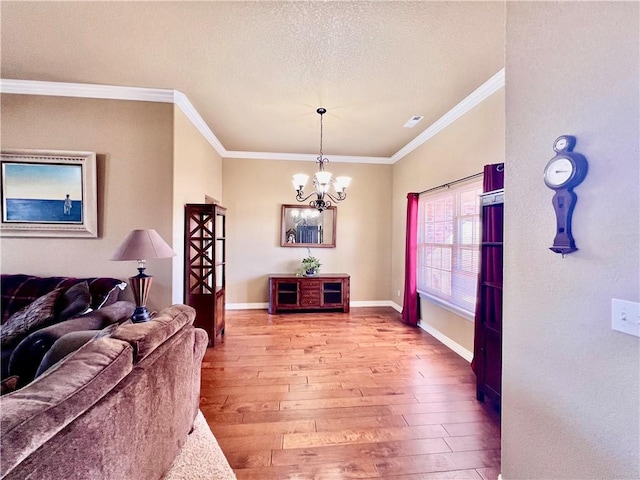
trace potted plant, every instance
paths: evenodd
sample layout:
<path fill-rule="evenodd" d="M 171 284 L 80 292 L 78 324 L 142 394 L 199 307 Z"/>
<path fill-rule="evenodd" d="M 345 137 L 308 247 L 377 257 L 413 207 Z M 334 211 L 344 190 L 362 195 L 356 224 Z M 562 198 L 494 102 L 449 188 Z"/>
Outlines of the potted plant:
<path fill-rule="evenodd" d="M 301 266 L 298 268 L 297 273 L 298 276 L 312 276 L 318 274 L 321 264 L 318 258 L 314 257 L 308 248 L 308 253 L 307 257 L 303 258 L 301 262 Z"/>

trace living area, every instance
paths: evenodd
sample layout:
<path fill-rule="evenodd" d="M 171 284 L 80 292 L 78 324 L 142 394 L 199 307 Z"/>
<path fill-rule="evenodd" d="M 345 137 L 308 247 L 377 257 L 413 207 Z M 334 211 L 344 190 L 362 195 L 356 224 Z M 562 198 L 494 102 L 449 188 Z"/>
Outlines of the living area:
<path fill-rule="evenodd" d="M 203 462 L 210 458 L 208 478 L 235 478 L 222 453 L 210 434 L 200 410 L 200 366 L 209 340 L 205 331 L 192 327 L 196 311 L 185 305 L 174 305 L 156 313 L 152 321 L 131 323 L 135 305 L 131 302 L 118 299 L 118 291 L 127 285 L 115 279 L 101 278 L 77 279 L 2 274 L 3 316 L 8 317 L 2 326 L 2 430 L 0 475 L 8 479 L 41 478 L 194 478 L 194 467 L 185 461 L 206 446 Z"/>
<path fill-rule="evenodd" d="M 154 278 L 148 309 L 176 319 L 183 314 L 165 309 L 184 302 L 184 206 L 211 197 L 227 207 L 227 337 L 237 343 L 253 341 L 273 324 L 281 330 L 311 323 L 295 314 L 267 316 L 269 275 L 294 274 L 307 250 L 281 247 L 281 206 L 296 202 L 291 176 L 302 172 L 313 175 L 319 137 L 316 108 L 326 106 L 324 143 L 332 174 L 352 177 L 347 199 L 338 204 L 336 247 L 311 249 L 325 272 L 350 275 L 351 314 L 324 313 L 313 322 L 367 322 L 374 328 L 377 314 L 396 321 L 403 302 L 406 195 L 479 173 L 484 165 L 506 162 L 507 176 L 505 292 L 504 390 L 501 461 L 503 478 L 632 478 L 638 468 L 637 394 L 639 390 L 637 339 L 611 331 L 610 298 L 638 301 L 638 185 L 637 156 L 638 54 L 638 32 L 638 4 L 502 2 L 391 2 L 330 4 L 307 2 L 314 15 L 284 2 L 199 2 L 188 5 L 90 2 L 72 7 L 65 3 L 2 2 L 2 149 L 88 151 L 97 154 L 97 238 L 2 237 L 2 273 L 126 280 L 136 273 L 134 263 L 108 261 L 130 230 L 153 227 L 178 255 L 172 259 L 148 259 L 147 270 Z M 574 221 L 580 251 L 563 259 L 549 251 L 555 224 L 550 192 L 541 179 L 545 163 L 554 155 L 552 143 L 560 135 L 574 133 L 595 163 L 586 182 L 577 189 L 580 199 Z M 437 22 L 438 52 L 446 52 L 445 39 L 462 51 L 476 44 L 456 72 L 433 67 L 438 57 L 447 66 L 447 55 L 428 56 L 413 40 L 400 61 L 384 63 L 376 54 L 382 45 L 395 45 L 408 32 L 420 32 L 428 18 L 465 19 L 467 28 L 452 20 Z M 473 351 L 473 321 L 421 299 L 421 326 L 463 355 Z M 109 342 L 111 357 L 121 354 L 122 368 L 111 380 L 138 375 L 157 349 L 141 356 L 135 331 Z M 231 363 L 224 345 L 200 350 L 197 331 L 167 320 L 168 324 L 205 356 L 202 371 L 211 376 L 216 362 Z M 293 30 L 298 38 L 324 38 L 319 47 L 289 55 L 279 54 L 278 44 Z M 400 128 L 409 116 L 426 113 L 427 100 L 441 102 L 420 125 L 421 132 L 434 128 L 407 149 L 419 132 Z M 411 63 L 435 72 L 459 88 L 456 95 L 413 68 L 399 69 Z M 369 57 L 371 63 L 344 93 L 347 67 Z M 236 110 L 236 83 L 248 78 L 253 84 L 242 93 L 255 110 Z M 198 39 L 214 30 L 221 53 L 196 50 Z M 243 66 L 258 59 L 276 64 L 273 80 L 258 67 L 249 76 Z M 401 132 L 392 147 L 377 148 L 387 123 Z M 179 423 L 185 436 L 198 409 L 187 401 Z M 143 418 L 154 406 L 140 391 L 140 408 L 124 418 Z M 364 100 L 358 93 L 379 77 L 389 82 Z M 381 465 L 379 470 L 355 470 L 352 476 L 393 475 Z M 394 117 L 386 108 L 403 101 L 408 94 L 410 106 Z M 467 98 L 492 79 L 498 83 L 494 91 Z M 603 172 L 602 159 L 612 160 L 614 145 L 617 169 Z M 624 191 L 625 209 L 611 196 L 603 191 Z M 151 337 L 156 348 L 165 348 L 166 332 Z M 286 76 L 289 57 L 305 66 Z M 206 63 L 214 70 L 206 80 L 196 75 Z M 267 137 L 280 138 L 286 148 L 268 147 Z M 455 37 L 478 27 L 476 41 Z M 156 459 L 145 447 L 144 433 L 138 455 Z M 209 414 L 220 403 L 207 391 Z M 218 416 L 220 436 L 233 437 Z M 582 363 L 584 344 L 596 353 Z M 567 41 L 566 21 L 578 17 Z M 177 34 L 191 43 L 178 49 Z M 119 299 L 133 300 L 129 286 Z M 251 461 L 265 462 L 267 449 Z M 116 425 L 105 433 L 118 439 Z M 156 471 L 138 478 L 160 478 Z M 220 102 L 210 108 L 208 94 Z M 594 396 L 595 380 L 604 388 Z M 379 327 L 397 333 L 392 323 Z M 350 478 L 344 470 L 332 478 Z M 112 35 L 125 28 L 131 35 Z M 234 59 L 224 65 L 218 56 Z M 217 379 L 210 388 L 224 388 Z M 415 330 L 428 343 L 425 331 Z"/>

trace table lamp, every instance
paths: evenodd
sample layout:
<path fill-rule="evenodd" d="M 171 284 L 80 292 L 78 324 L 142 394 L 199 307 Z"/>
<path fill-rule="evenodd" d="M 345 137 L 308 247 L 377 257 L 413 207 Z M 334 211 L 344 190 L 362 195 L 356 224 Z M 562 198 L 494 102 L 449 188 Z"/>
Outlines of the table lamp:
<path fill-rule="evenodd" d="M 136 260 L 138 263 L 138 275 L 129 278 L 130 283 L 136 305 L 136 308 L 132 316 L 132 321 L 136 323 L 145 322 L 150 320 L 151 316 L 147 310 L 146 305 L 153 277 L 145 274 L 146 260 L 156 258 L 169 258 L 177 255 L 172 249 L 160 236 L 154 229 L 146 229 L 144 230 L 132 230 L 110 259 L 114 261 L 119 261 Z"/>

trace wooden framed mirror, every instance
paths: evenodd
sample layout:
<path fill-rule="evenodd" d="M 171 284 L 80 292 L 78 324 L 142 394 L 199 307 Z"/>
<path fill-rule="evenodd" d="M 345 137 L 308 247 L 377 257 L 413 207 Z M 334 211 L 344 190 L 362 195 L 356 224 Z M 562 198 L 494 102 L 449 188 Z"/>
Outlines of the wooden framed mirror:
<path fill-rule="evenodd" d="M 282 205 L 281 226 L 281 247 L 296 247 L 335 248 L 336 240 L 337 210 L 335 206 L 330 207 L 321 212 L 314 208 L 304 205 Z"/>

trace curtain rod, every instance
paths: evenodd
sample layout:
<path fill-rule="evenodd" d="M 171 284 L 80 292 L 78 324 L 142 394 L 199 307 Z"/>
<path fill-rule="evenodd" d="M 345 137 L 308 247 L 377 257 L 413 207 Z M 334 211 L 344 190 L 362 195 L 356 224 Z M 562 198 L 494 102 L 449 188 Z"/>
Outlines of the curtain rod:
<path fill-rule="evenodd" d="M 467 180 L 468 180 L 479 177 L 483 175 L 483 171 L 478 173 L 474 174 L 454 181 L 443 184 L 439 186 L 435 187 L 419 192 L 417 193 L 420 195 L 426 193 L 443 188 L 447 188 L 451 186 L 452 185 L 463 182 Z"/>

